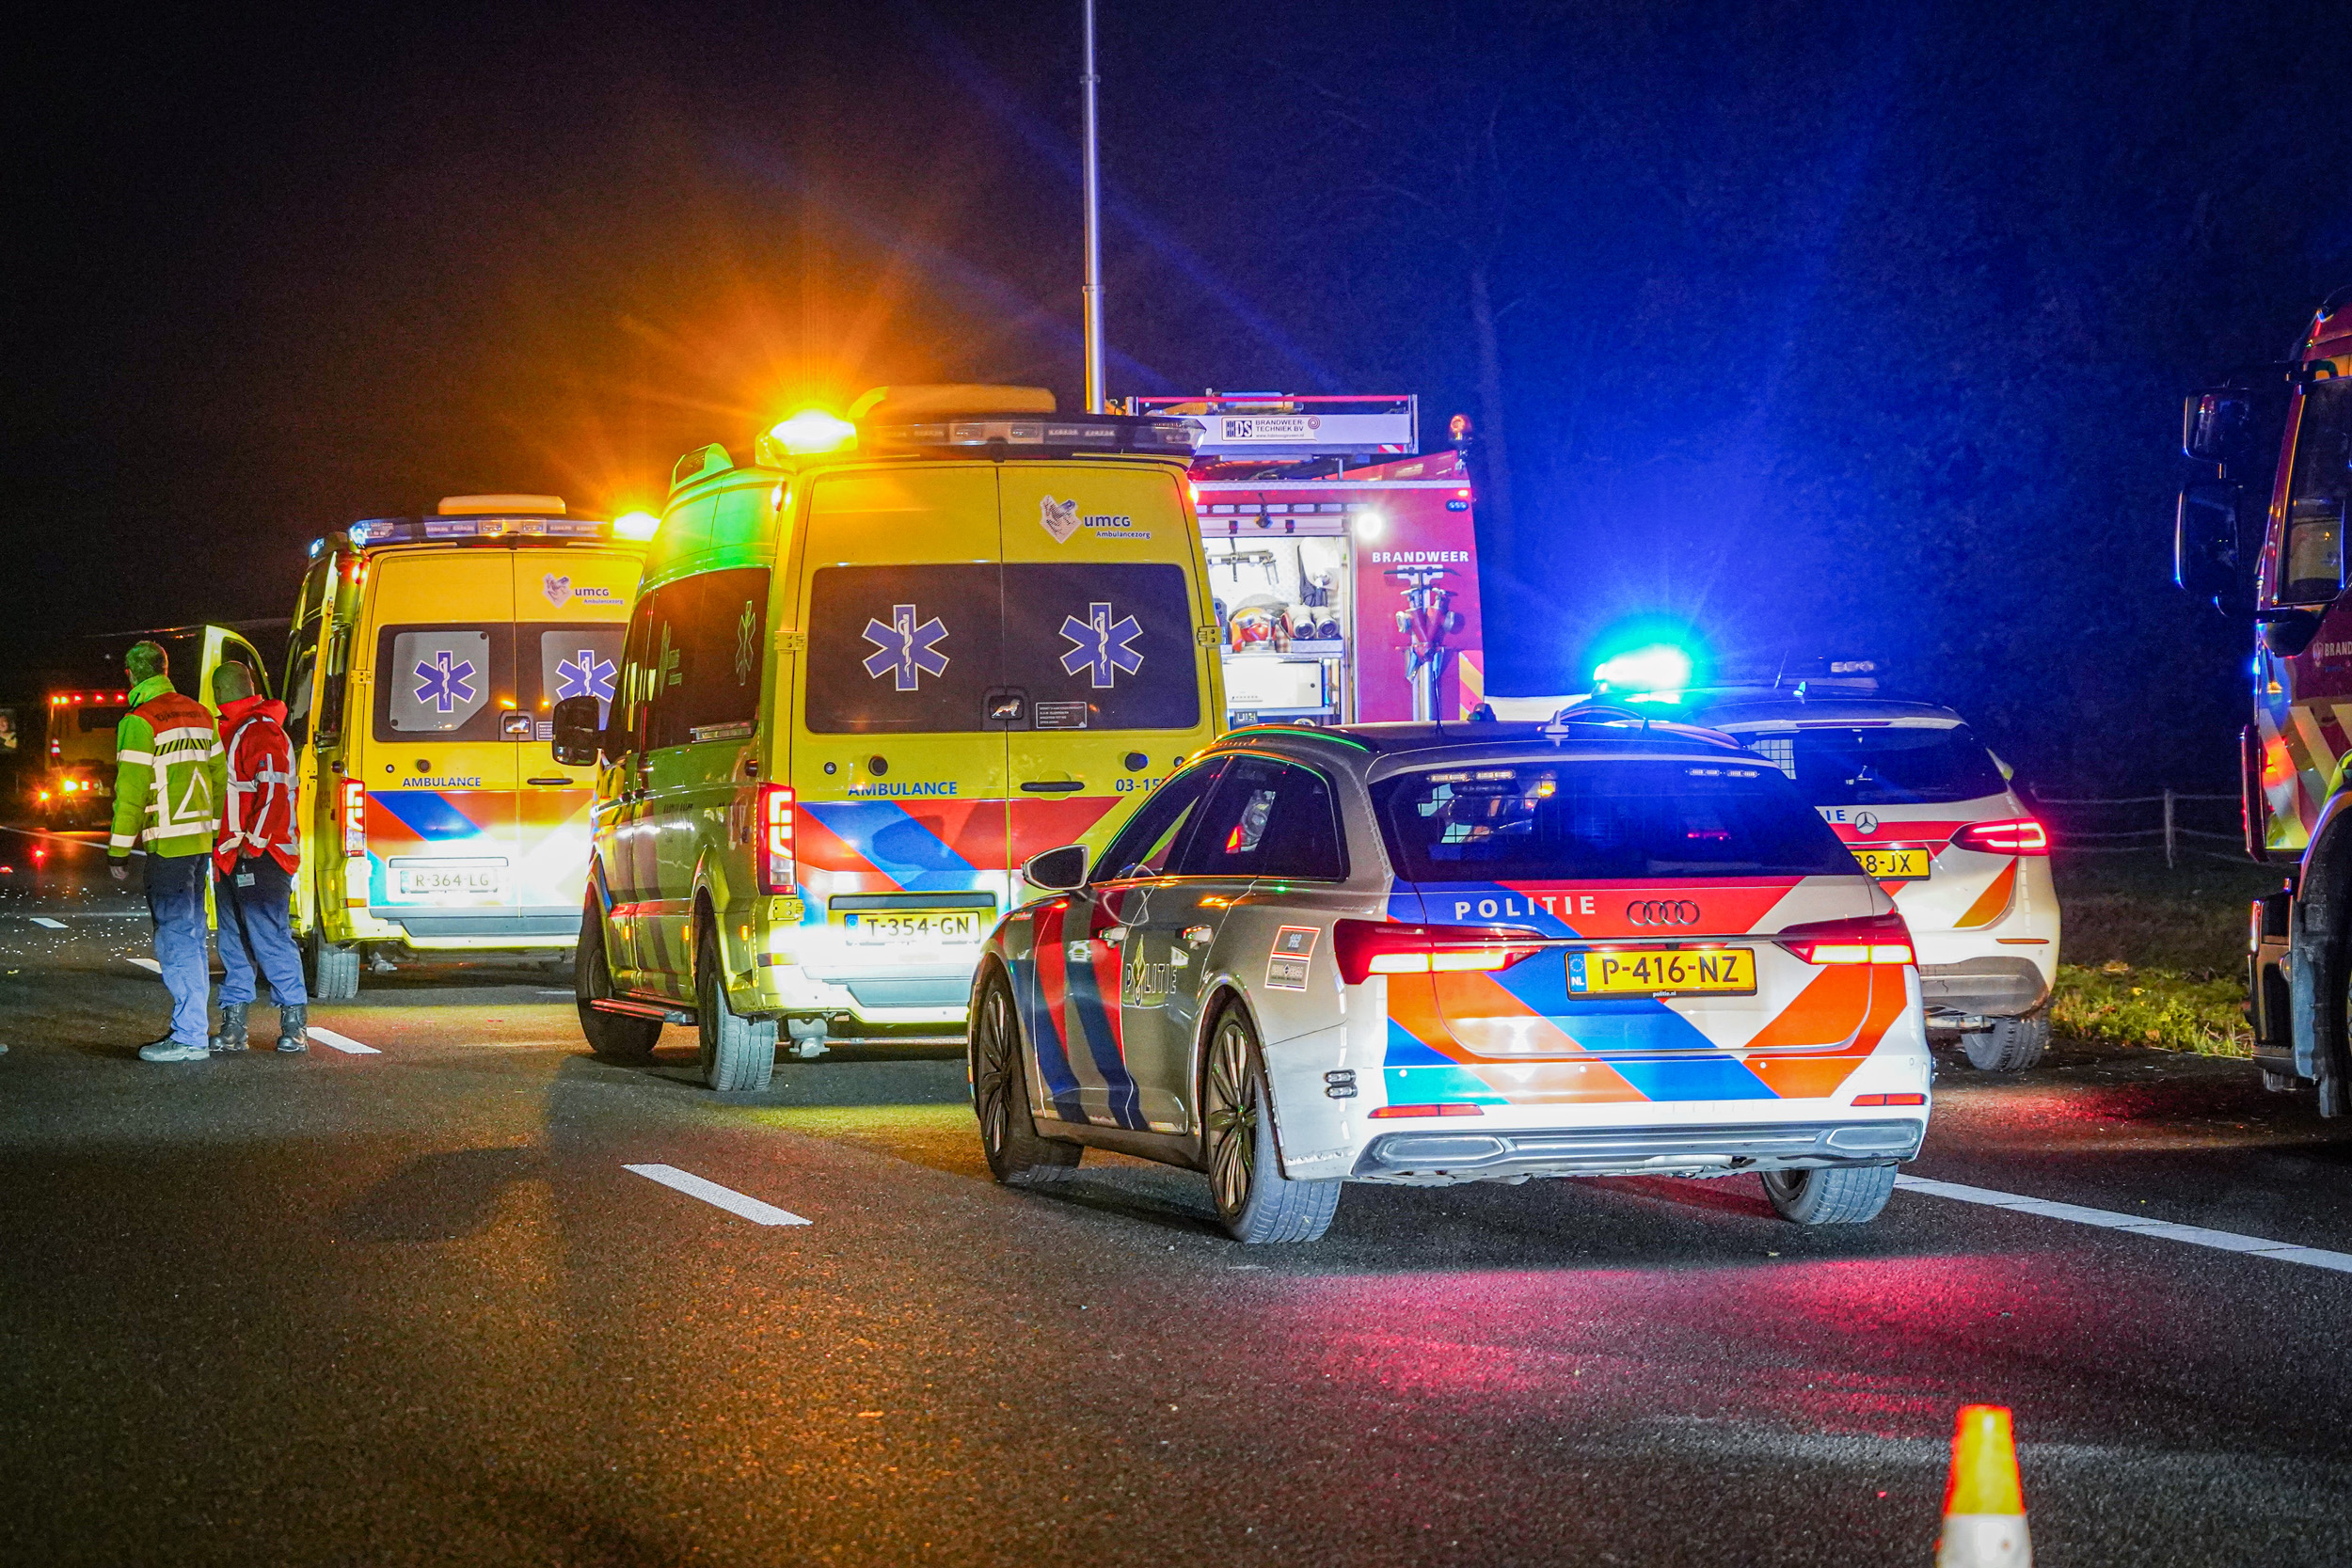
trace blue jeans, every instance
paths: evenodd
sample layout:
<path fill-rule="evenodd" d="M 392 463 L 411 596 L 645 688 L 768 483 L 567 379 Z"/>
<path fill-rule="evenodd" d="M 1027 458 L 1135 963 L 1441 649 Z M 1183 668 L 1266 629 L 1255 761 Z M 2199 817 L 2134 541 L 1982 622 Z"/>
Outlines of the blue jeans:
<path fill-rule="evenodd" d="M 154 954 L 172 1002 L 170 1039 L 179 1044 L 203 1046 L 208 1042 L 210 1028 L 208 999 L 210 982 L 204 895 L 205 879 L 212 862 L 206 853 L 167 857 L 150 852 L 145 858 L 145 889 L 153 927 Z"/>
<path fill-rule="evenodd" d="M 256 997 L 256 970 L 268 980 L 275 1004 L 280 1007 L 308 1005 L 301 958 L 291 933 L 291 877 L 274 859 L 246 857 L 237 861 L 233 872 L 216 874 L 215 908 L 218 924 L 218 947 L 224 972 L 220 999 L 223 1004 L 250 1004 Z"/>

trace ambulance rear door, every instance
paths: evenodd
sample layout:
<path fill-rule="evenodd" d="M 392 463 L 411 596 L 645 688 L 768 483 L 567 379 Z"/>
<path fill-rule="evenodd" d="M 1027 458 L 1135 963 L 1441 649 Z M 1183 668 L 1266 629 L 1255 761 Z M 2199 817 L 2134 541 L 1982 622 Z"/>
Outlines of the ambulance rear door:
<path fill-rule="evenodd" d="M 1196 528 L 1185 503 L 1182 470 L 1152 464 L 1073 461 L 1007 464 L 998 470 L 1005 564 L 1004 695 L 1008 707 L 1011 864 L 1045 849 L 1082 841 L 1099 848 L 1131 805 L 1221 729 L 1211 683 L 1213 617 Z"/>
<path fill-rule="evenodd" d="M 634 551 L 584 546 L 513 550 L 513 683 L 505 689 L 516 705 L 501 715 L 501 734 L 511 744 L 517 789 L 513 807 L 513 898 L 525 941 L 566 940 L 582 909 L 596 771 L 593 766 L 567 767 L 552 760 L 551 705 L 569 696 L 594 696 L 599 704 L 599 724 L 608 718 L 616 690 L 625 633 L 641 567 Z"/>
<path fill-rule="evenodd" d="M 975 462 L 852 468 L 813 475 L 797 553 L 806 641 L 790 717 L 790 773 L 797 799 L 797 876 L 806 900 L 798 958 L 814 975 L 850 985 L 862 1007 L 962 1007 L 977 943 L 1009 895 L 1005 720 L 997 712 L 1003 683 L 1002 605 L 995 465 Z"/>
<path fill-rule="evenodd" d="M 365 711 L 350 718 L 368 726 L 370 744 L 354 757 L 353 780 L 364 785 L 370 913 L 398 924 L 421 945 L 450 939 L 512 938 L 524 885 L 516 812 L 518 771 L 526 749 L 516 743 L 533 717 L 519 709 L 516 677 L 516 583 L 509 550 L 496 546 L 386 552 L 368 561 L 367 616 L 359 630 L 370 667 Z"/>

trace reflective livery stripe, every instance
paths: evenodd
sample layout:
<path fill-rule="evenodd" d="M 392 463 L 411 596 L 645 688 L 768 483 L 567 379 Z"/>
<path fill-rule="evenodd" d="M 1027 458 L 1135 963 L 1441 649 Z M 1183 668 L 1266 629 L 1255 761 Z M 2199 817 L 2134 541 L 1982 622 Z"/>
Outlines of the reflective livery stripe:
<path fill-rule="evenodd" d="M 1137 1086 L 1125 1062 L 1121 1016 L 1123 972 L 1120 951 L 1106 942 L 1091 942 L 1087 961 L 1072 962 L 1067 945 L 1075 939 L 1068 924 L 1069 899 L 1056 899 L 1031 908 L 1021 917 L 1031 922 L 1034 942 L 1030 963 L 1014 966 L 1016 1001 L 1035 1057 L 1046 1101 L 1060 1119 L 1083 1123 L 1089 1119 L 1083 1099 L 1089 1089 L 1103 1094 L 1105 1112 L 1120 1128 L 1144 1128 Z"/>
<path fill-rule="evenodd" d="M 799 880 L 808 895 L 803 922 L 822 925 L 828 920 L 827 902 L 835 894 L 992 891 L 1002 900 L 1009 895 L 1009 873 L 1036 852 L 1082 840 L 1113 810 L 1136 798 L 1113 796 L 1033 800 L 802 800 L 797 814 L 796 850 Z"/>
<path fill-rule="evenodd" d="M 1820 967 L 1779 1012 L 1762 1020 L 1700 997 L 1584 997 L 1569 992 L 1566 952 L 1551 950 L 1501 971 L 1390 976 L 1384 1076 L 1391 1103 L 1466 1102 L 1539 1104 L 1805 1099 L 1830 1097 L 1899 1022 L 1907 1001 L 1902 965 L 1840 965 Z M 1521 925 L 1555 937 L 1671 942 L 1777 929 L 1785 923 L 1772 912 L 1800 883 L 1792 879 L 1741 879 L 1706 886 L 1673 884 L 1671 900 L 1654 883 L 1597 882 L 1564 886 L 1486 883 L 1400 885 L 1390 900 L 1392 917 L 1438 923 Z M 1638 922 L 1661 903 L 1686 903 L 1704 912 L 1682 928 L 1645 927 Z"/>

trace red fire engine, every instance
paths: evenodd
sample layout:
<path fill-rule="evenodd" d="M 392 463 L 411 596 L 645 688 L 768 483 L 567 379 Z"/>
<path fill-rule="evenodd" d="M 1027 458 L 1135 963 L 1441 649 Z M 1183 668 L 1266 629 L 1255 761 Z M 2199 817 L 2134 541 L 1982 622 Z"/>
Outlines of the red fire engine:
<path fill-rule="evenodd" d="M 1193 479 L 1223 646 L 1229 722 L 1235 725 L 1276 720 L 1321 724 L 1395 720 L 1460 720 L 1484 700 L 1484 661 L 1470 479 L 1458 450 L 1417 456 L 1418 400 L 1410 395 L 1325 397 L 1278 393 L 1134 398 L 1130 411 L 1191 419 L 1198 430 Z"/>

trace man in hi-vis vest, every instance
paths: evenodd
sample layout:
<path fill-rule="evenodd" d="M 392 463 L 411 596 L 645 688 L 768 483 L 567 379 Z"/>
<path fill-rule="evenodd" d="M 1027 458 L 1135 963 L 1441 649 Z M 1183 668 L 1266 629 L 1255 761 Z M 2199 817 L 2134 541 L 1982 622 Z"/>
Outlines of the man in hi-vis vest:
<path fill-rule="evenodd" d="M 204 892 L 225 791 L 225 760 L 218 732 L 209 710 L 172 689 L 165 649 L 153 641 L 140 641 L 125 657 L 131 709 L 117 728 L 117 770 L 109 856 L 111 874 L 118 882 L 127 879 L 130 851 L 144 837 L 146 893 L 154 929 L 154 955 L 173 1002 L 169 1035 L 139 1050 L 142 1061 L 186 1062 L 209 1056 L 209 967 Z"/>

